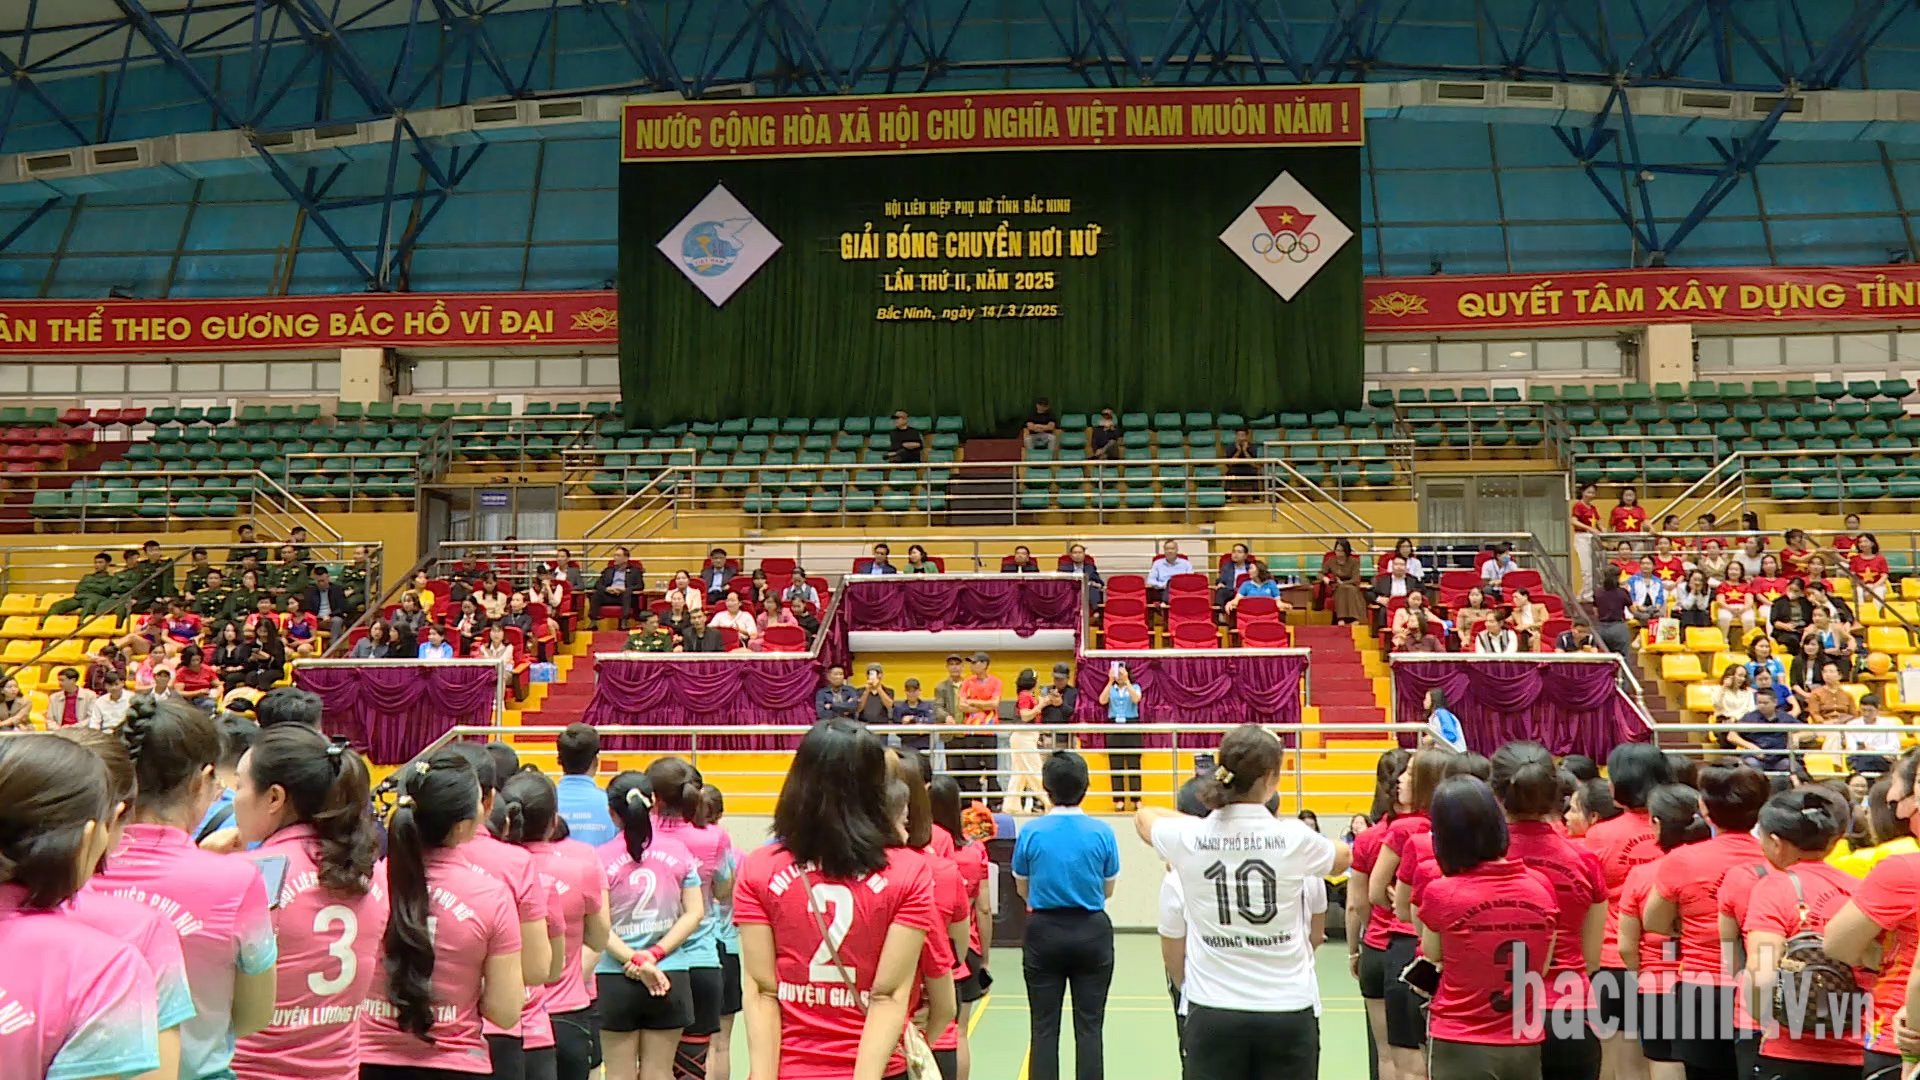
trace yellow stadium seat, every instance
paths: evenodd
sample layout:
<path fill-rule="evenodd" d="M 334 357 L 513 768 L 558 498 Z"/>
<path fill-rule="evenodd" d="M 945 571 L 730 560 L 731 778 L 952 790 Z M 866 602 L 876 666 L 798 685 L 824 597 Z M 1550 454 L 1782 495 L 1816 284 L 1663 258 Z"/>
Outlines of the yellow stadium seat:
<path fill-rule="evenodd" d="M 87 620 L 78 630 L 80 636 L 90 638 L 116 637 L 120 632 L 119 619 L 112 615 L 100 615 Z"/>
<path fill-rule="evenodd" d="M 28 594 L 32 613 L 37 614 L 45 614 L 57 602 L 68 597 L 62 594 L 46 593 Z"/>
<path fill-rule="evenodd" d="M 42 658 L 42 662 L 47 664 L 78 665 L 86 662 L 87 655 L 81 642 L 76 639 L 68 639 L 55 646 Z"/>
<path fill-rule="evenodd" d="M 1899 581 L 1899 596 L 1904 599 L 1920 599 L 1920 578 L 1909 576 Z"/>
<path fill-rule="evenodd" d="M 36 666 L 25 666 L 15 670 L 12 676 L 16 681 L 23 691 L 30 693 L 38 688 L 42 677 L 40 668 Z"/>
<path fill-rule="evenodd" d="M 1686 648 L 1690 651 L 1709 654 L 1716 654 L 1724 651 L 1727 647 L 1727 642 L 1718 627 L 1694 627 L 1685 629 L 1684 634 Z"/>
<path fill-rule="evenodd" d="M 9 615 L 0 624 L 0 638 L 10 639 L 39 638 L 40 632 L 37 619 L 30 615 Z"/>
<path fill-rule="evenodd" d="M 1707 675 L 1701 666 L 1698 655 L 1690 652 L 1676 652 L 1665 655 L 1661 662 L 1661 679 L 1673 682 L 1692 682 L 1706 679 Z"/>
<path fill-rule="evenodd" d="M 1686 690 L 1685 707 L 1690 711 L 1711 715 L 1714 710 L 1714 694 L 1718 686 L 1717 681 L 1703 680 L 1687 684 Z"/>
<path fill-rule="evenodd" d="M 43 647 L 43 643 L 37 640 L 15 639 L 6 644 L 4 651 L 0 651 L 0 662 L 11 664 L 19 664 L 34 660 Z"/>
<path fill-rule="evenodd" d="M 1897 622 L 1883 605 L 1869 602 L 1859 605 L 1857 613 L 1862 624 L 1869 627 L 1888 626 L 1893 625 Z"/>
<path fill-rule="evenodd" d="M 1730 666 L 1745 666 L 1749 661 L 1749 657 L 1745 653 L 1727 652 L 1720 652 L 1713 657 L 1712 667 L 1716 680 Z"/>
<path fill-rule="evenodd" d="M 41 627 L 41 637 L 48 639 L 55 639 L 72 635 L 78 630 L 80 616 L 68 614 L 69 615 L 47 615 Z"/>
<path fill-rule="evenodd" d="M 1857 683 L 1843 683 L 1842 687 L 1851 697 L 1857 707 L 1862 698 L 1871 692 L 1871 688 L 1863 684 Z"/>
<path fill-rule="evenodd" d="M 1848 577 L 1837 577 L 1830 580 L 1831 596 L 1850 600 L 1854 597 L 1853 579 Z"/>
<path fill-rule="evenodd" d="M 35 598 L 32 594 L 20 593 L 9 593 L 0 598 L 0 615 L 29 615 L 34 613 Z"/>
<path fill-rule="evenodd" d="M 1904 627 L 1887 625 L 1872 625 L 1868 627 L 1867 642 L 1868 652 L 1882 652 L 1894 655 L 1911 653 L 1916 651 L 1911 639 Z"/>

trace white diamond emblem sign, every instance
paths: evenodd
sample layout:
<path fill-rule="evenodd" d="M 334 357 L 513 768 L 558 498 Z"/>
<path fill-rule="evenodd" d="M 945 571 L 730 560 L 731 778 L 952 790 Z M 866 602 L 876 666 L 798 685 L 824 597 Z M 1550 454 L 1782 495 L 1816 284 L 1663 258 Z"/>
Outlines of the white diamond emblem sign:
<path fill-rule="evenodd" d="M 1297 180 L 1284 171 L 1221 232 L 1218 239 L 1284 300 L 1290 301 L 1354 234 Z"/>
<path fill-rule="evenodd" d="M 655 246 L 699 290 L 717 307 L 723 305 L 782 247 L 782 243 L 722 184 L 718 184 Z"/>

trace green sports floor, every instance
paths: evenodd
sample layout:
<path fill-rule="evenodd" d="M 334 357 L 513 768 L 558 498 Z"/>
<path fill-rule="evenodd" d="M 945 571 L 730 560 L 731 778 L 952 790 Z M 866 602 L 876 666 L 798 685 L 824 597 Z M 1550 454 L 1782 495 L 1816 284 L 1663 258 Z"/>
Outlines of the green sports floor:
<path fill-rule="evenodd" d="M 1116 969 L 1107 1009 L 1105 1052 L 1107 1080 L 1177 1080 L 1180 1074 L 1172 1010 L 1166 991 L 1156 935 L 1127 932 L 1116 937 Z M 992 992 L 972 1017 L 972 1080 L 1026 1080 L 1029 1015 L 1017 949 L 994 949 L 990 962 L 996 980 Z M 1332 942 L 1320 947 L 1317 958 L 1323 1004 L 1320 1077 L 1324 1080 L 1363 1080 L 1369 1074 L 1364 1007 L 1349 973 L 1344 943 Z M 1074 1076 L 1070 1010 L 1062 1019 L 1061 1076 Z M 733 1080 L 746 1078 L 744 1031 L 736 1027 Z"/>

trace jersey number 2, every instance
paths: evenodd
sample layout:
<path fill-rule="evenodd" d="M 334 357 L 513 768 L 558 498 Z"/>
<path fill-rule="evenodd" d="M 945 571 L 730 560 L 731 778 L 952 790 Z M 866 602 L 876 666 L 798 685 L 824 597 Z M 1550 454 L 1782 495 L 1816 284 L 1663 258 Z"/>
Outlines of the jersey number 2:
<path fill-rule="evenodd" d="M 834 959 L 852 926 L 855 909 L 854 894 L 848 886 L 836 884 L 814 884 L 810 891 L 809 909 L 825 916 L 826 934 L 811 960 L 808 978 L 811 983 L 831 983 L 844 985 L 848 977 L 858 978 L 852 964 L 845 964 L 846 977 L 841 974 L 841 965 L 836 965 Z"/>

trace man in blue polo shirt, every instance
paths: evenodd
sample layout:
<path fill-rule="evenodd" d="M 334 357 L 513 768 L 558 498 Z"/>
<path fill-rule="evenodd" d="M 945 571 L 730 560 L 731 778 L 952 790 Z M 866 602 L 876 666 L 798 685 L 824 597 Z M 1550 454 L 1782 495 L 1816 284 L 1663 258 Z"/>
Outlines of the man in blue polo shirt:
<path fill-rule="evenodd" d="M 1104 1013 L 1114 965 L 1113 927 L 1103 907 L 1113 893 L 1120 869 L 1117 841 L 1111 826 L 1087 816 L 1080 808 L 1090 783 L 1086 760 L 1072 751 L 1053 752 L 1042 768 L 1042 784 L 1053 806 L 1047 814 L 1020 827 L 1012 860 L 1017 889 L 1031 908 L 1023 947 L 1023 971 L 1028 992 L 1030 1019 L 1030 1077 L 1034 1080 L 1058 1080 L 1061 1007 L 1068 987 L 1072 986 L 1077 1080 L 1101 1080 L 1104 1074 L 1103 1047 Z"/>
<path fill-rule="evenodd" d="M 595 780 L 600 742 L 597 729 L 584 723 L 575 723 L 567 726 L 556 739 L 558 760 L 564 775 L 558 783 L 556 793 L 559 816 L 567 823 L 570 838 L 596 847 L 615 838 L 620 833 L 611 818 L 606 795 Z"/>

